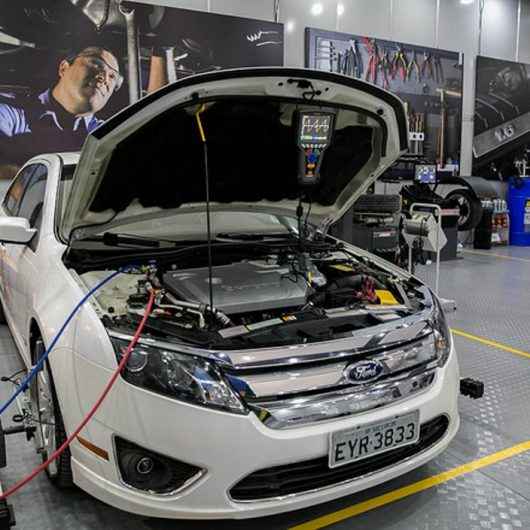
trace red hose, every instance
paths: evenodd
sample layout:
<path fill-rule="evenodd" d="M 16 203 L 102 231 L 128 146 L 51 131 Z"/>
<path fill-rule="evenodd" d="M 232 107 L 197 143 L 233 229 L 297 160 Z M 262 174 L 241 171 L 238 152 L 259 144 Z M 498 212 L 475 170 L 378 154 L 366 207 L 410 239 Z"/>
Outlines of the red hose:
<path fill-rule="evenodd" d="M 53 454 L 48 459 L 35 469 L 26 477 L 21 480 L 0 496 L 0 500 L 4 500 L 28 483 L 42 471 L 52 462 L 58 458 L 78 435 L 94 415 L 106 397 L 121 372 L 127 363 L 132 351 L 138 340 L 149 315 L 152 311 L 155 295 L 153 291 L 151 291 L 149 300 L 143 317 L 117 368 L 100 396 L 95 404 L 77 428 Z"/>

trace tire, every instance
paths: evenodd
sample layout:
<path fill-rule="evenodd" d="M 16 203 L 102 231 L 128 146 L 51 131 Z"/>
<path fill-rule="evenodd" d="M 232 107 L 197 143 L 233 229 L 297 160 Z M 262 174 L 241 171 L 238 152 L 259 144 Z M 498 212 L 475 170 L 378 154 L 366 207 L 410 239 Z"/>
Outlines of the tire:
<path fill-rule="evenodd" d="M 53 378 L 48 360 L 32 382 L 32 402 L 35 406 L 37 425 L 36 439 L 43 462 L 47 460 L 57 448 L 61 446 L 67 438 L 63 420 L 55 389 Z M 46 473 L 50 481 L 58 488 L 68 488 L 73 486 L 70 449 L 68 447 L 59 457 L 46 468 Z M 42 341 L 37 339 L 33 358 L 36 362 L 44 350 Z"/>
<path fill-rule="evenodd" d="M 370 194 L 366 194 L 359 197 L 359 198 L 354 205 L 353 209 L 354 213 L 361 213 L 384 214 L 394 215 L 401 210 L 401 197 L 398 195 Z"/>
<path fill-rule="evenodd" d="M 460 209 L 460 216 L 458 220 L 458 231 L 466 231 L 474 229 L 479 223 L 482 217 L 483 210 L 481 201 L 477 198 L 475 194 L 469 190 L 465 189 L 460 189 L 450 192 L 444 200 L 456 203 Z"/>

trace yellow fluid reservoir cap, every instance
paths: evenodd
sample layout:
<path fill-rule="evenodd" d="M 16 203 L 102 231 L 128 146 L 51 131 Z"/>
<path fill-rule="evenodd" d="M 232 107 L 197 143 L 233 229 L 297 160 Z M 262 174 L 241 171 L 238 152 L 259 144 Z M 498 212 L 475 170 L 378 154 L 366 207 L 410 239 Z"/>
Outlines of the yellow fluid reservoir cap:
<path fill-rule="evenodd" d="M 335 264 L 330 267 L 343 272 L 352 272 L 353 270 L 352 266 L 340 264 Z"/>
<path fill-rule="evenodd" d="M 375 290 L 375 292 L 379 299 L 381 304 L 384 305 L 399 305 L 399 303 L 391 292 L 387 290 Z"/>

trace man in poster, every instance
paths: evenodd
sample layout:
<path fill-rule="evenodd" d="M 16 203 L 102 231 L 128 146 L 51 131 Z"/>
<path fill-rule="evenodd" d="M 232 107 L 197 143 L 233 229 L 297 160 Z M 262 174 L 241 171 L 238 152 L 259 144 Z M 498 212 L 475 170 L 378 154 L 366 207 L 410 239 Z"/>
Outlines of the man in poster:
<path fill-rule="evenodd" d="M 0 152 L 8 154 L 8 158 L 2 157 L 0 168 L 0 178 L 10 178 L 24 161 L 38 153 L 53 151 L 75 151 L 80 149 L 87 134 L 103 122 L 94 115 L 105 106 L 113 93 L 118 90 L 123 82 L 117 59 L 111 51 L 102 47 L 89 46 L 63 59 L 59 64 L 57 84 L 35 97 L 22 97 L 14 98 L 6 96 L 0 98 Z"/>
<path fill-rule="evenodd" d="M 31 157 L 46 152 L 79 151 L 85 139 L 99 124 L 139 98 L 183 77 L 222 68 L 277 65 L 283 64 L 283 26 L 277 23 L 134 2 L 120 2 L 113 0 L 82 2 L 75 0 L 0 0 L 0 196 L 2 185 L 1 179 L 11 179 L 19 167 Z M 123 81 L 124 65 L 127 69 L 127 89 L 112 97 Z M 67 50 L 78 49 L 77 53 L 65 57 Z M 126 36 L 136 34 L 134 46 Z"/>

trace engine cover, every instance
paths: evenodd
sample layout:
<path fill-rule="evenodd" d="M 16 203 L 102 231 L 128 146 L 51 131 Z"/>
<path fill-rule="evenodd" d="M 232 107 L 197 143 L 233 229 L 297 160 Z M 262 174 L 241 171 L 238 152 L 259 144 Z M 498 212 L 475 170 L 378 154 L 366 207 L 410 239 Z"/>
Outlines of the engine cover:
<path fill-rule="evenodd" d="M 230 265 L 213 267 L 212 272 L 213 300 L 214 307 L 227 314 L 231 314 L 258 311 L 304 305 L 308 289 L 304 278 L 292 274 L 287 267 L 251 262 L 242 262 Z M 166 272 L 163 277 L 163 281 L 166 288 L 182 300 L 209 304 L 209 280 L 208 267 Z"/>

